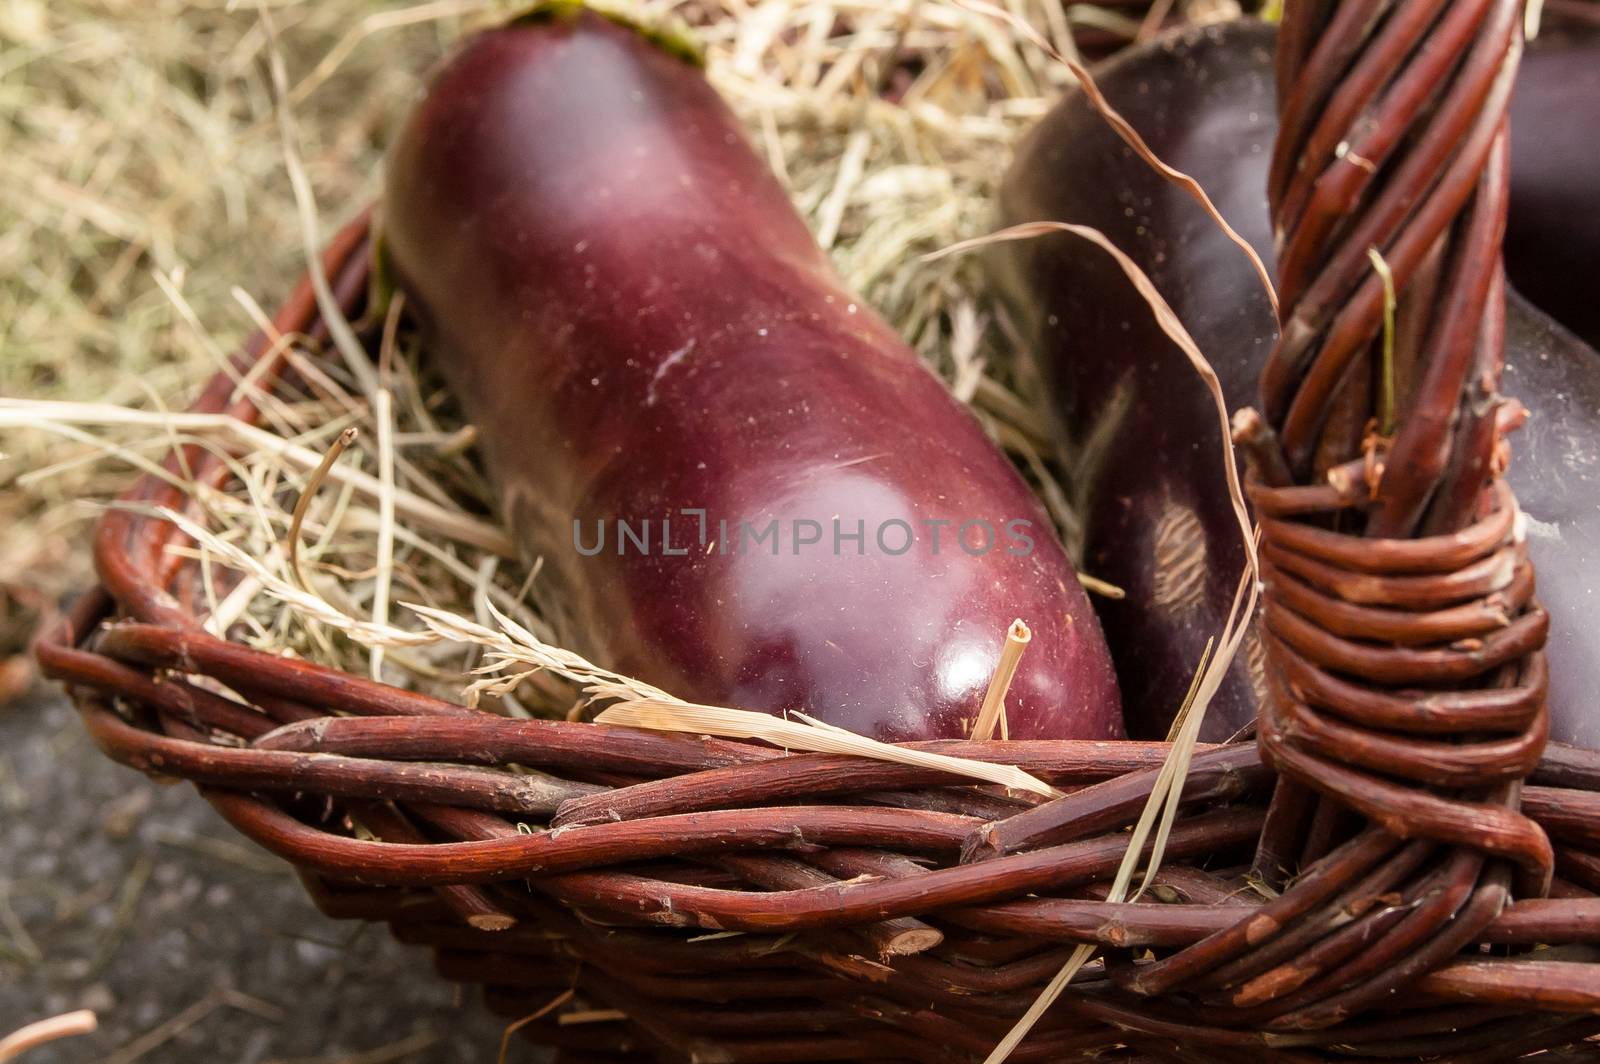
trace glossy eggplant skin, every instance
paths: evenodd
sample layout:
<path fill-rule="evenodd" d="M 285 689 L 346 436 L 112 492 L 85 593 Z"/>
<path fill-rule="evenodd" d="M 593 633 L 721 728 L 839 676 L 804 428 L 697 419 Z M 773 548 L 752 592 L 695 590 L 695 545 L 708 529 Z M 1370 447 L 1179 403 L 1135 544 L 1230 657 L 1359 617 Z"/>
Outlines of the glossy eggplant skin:
<path fill-rule="evenodd" d="M 555 627 L 574 650 L 692 700 L 770 711 L 799 709 L 885 741 L 958 736 L 977 711 L 1011 620 L 1022 617 L 1035 633 L 1007 699 L 1012 737 L 1107 738 L 1123 734 L 1115 679 L 1095 616 L 1038 502 L 978 424 L 881 319 L 844 288 L 786 195 L 696 67 L 628 26 L 585 11 L 507 25 L 475 37 L 435 75 L 390 155 L 381 224 L 385 264 L 420 322 L 426 348 L 474 423 L 508 523 L 530 554 L 544 558 L 542 601 L 569 606 Z M 651 525 L 649 549 L 620 538 L 615 521 Z M 776 540 L 755 540 L 776 519 Z"/>
<path fill-rule="evenodd" d="M 1003 292 L 1049 391 L 1085 527 L 1084 570 L 1125 589 L 1126 598 L 1097 604 L 1117 668 L 1130 735 L 1161 739 L 1178 710 L 1209 639 L 1220 634 L 1244 564 L 1240 537 L 1222 478 L 1222 442 L 1215 408 L 1184 354 L 1159 330 L 1147 305 L 1108 254 L 1077 237 L 1061 234 L 995 245 L 993 259 Z M 1115 135 L 1079 92 L 1072 92 L 1025 136 L 1002 186 L 1000 208 L 1004 224 L 1050 219 L 1093 225 L 1140 264 L 1179 315 L 1220 376 L 1231 406 L 1253 397 L 1257 374 L 1277 335 L 1271 308 L 1241 251 L 1225 240 L 1192 199 L 1157 176 Z M 1221 210 L 1270 262 L 1264 180 L 1276 117 L 1270 78 L 1272 36 L 1251 27 L 1245 36 L 1230 26 L 1178 31 L 1097 68 L 1097 83 L 1163 159 L 1198 178 Z M 1251 636 L 1210 706 L 1202 733 L 1207 740 L 1222 740 L 1253 719 L 1257 689 L 1250 667 L 1260 654 Z"/>
<path fill-rule="evenodd" d="M 1138 738 L 1164 735 L 1207 638 L 1220 631 L 1244 560 L 1220 465 L 1220 434 L 1213 406 L 1181 353 L 1154 325 L 1148 308 L 1108 256 L 1066 234 L 997 246 L 996 273 L 1051 390 L 1070 455 L 1078 453 L 1087 527 L 1086 570 L 1128 588 L 1128 598 L 1100 610 L 1122 684 L 1129 731 Z M 1072 93 L 1028 134 L 1005 181 L 1001 206 L 1005 223 L 1053 219 L 1099 227 L 1146 271 L 1218 371 L 1231 409 L 1254 403 L 1259 372 L 1277 334 L 1273 316 L 1251 264 L 1186 194 L 1164 181 L 1124 147 L 1078 93 Z M 1528 520 L 1529 547 L 1552 623 L 1550 642 L 1552 736 L 1559 740 L 1600 747 L 1600 412 L 1600 356 L 1513 292 L 1508 297 L 1506 394 L 1519 398 L 1533 415 L 1515 436 L 1509 477 Z M 1271 239 L 1265 187 L 1275 123 L 1271 27 L 1244 21 L 1166 36 L 1101 68 L 1096 79 L 1107 96 L 1161 157 L 1198 180 L 1238 232 L 1270 263 Z M 1208 714 L 1203 734 L 1220 739 L 1252 721 L 1259 696 L 1259 649 L 1249 640 Z M 1158 561 L 1182 543 L 1200 560 L 1191 582 L 1178 582 Z M 1188 534 L 1162 536 L 1181 514 Z"/>
<path fill-rule="evenodd" d="M 1531 412 L 1527 423 L 1511 437 L 1512 458 L 1508 476 L 1526 520 L 1529 555 L 1534 564 L 1539 597 L 1552 619 L 1546 648 L 1550 664 L 1549 710 L 1553 740 L 1600 750 L 1600 354 L 1514 291 L 1507 294 L 1506 365 L 1501 391 L 1519 399 Z"/>
<path fill-rule="evenodd" d="M 1600 344 L 1600 301 L 1595 294 L 1600 268 L 1600 33 L 1532 43 L 1522 61 L 1511 110 L 1512 182 L 1505 249 L 1508 276 L 1533 302 L 1592 345 Z"/>

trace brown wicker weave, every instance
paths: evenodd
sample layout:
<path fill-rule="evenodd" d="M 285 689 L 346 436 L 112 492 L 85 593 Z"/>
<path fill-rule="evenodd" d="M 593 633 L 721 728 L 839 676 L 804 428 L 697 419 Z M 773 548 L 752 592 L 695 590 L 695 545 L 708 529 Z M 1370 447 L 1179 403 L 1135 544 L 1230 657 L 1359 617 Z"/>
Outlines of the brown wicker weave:
<path fill-rule="evenodd" d="M 37 648 L 46 671 L 69 684 L 93 738 L 116 761 L 193 783 L 241 833 L 294 863 L 328 915 L 387 921 L 400 940 L 430 947 L 444 978 L 483 986 L 490 1006 L 575 1060 L 651 1056 L 702 1061 L 970 1060 L 987 1054 L 1081 942 L 1101 950 L 1011 1059 L 1042 1062 L 1077 1055 L 1191 1061 L 1365 1059 L 1503 1060 L 1555 1046 L 1583 1056 L 1600 1022 L 1600 753 L 1545 745 L 1545 627 L 1502 469 L 1509 406 L 1498 398 L 1502 279 L 1497 248 L 1505 211 L 1505 104 L 1519 47 L 1517 0 L 1303 0 L 1289 5 L 1279 63 L 1283 124 L 1270 196 L 1280 232 L 1284 338 L 1263 380 L 1264 415 L 1241 416 L 1266 584 L 1262 630 L 1273 696 L 1254 740 L 1199 751 L 1154 892 L 1136 904 L 1102 900 L 1167 750 L 1160 743 L 940 742 L 917 746 L 1020 766 L 1070 792 L 1044 803 L 898 764 L 582 723 L 507 719 L 213 638 L 198 627 L 199 575 L 172 524 L 124 509 L 102 518 L 94 547 L 102 583 Z M 1403 408 L 1391 435 L 1372 425 L 1384 293 L 1367 248 L 1381 248 L 1407 312 L 1434 316 L 1424 344 L 1394 354 Z M 360 318 L 369 280 L 366 217 L 339 234 L 323 260 L 345 314 Z M 276 331 L 326 338 L 307 282 L 277 315 Z M 258 410 L 221 373 L 194 406 L 252 421 Z M 269 387 L 285 367 L 259 336 L 233 367 Z M 167 462 L 215 485 L 230 475 L 224 462 L 196 448 Z M 146 476 L 127 499 L 182 508 L 180 492 Z M 624 1018 L 563 1025 L 572 1010 L 616 1009 Z"/>

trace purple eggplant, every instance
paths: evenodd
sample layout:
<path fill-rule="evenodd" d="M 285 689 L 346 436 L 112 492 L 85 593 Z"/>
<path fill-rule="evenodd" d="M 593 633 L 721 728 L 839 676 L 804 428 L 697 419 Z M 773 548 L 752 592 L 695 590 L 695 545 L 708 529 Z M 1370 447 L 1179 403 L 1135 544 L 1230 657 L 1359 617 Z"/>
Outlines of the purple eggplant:
<path fill-rule="evenodd" d="M 1108 255 L 1064 233 L 995 247 L 996 273 L 1051 390 L 1068 455 L 1074 455 L 1087 533 L 1086 568 L 1128 589 L 1127 599 L 1101 607 L 1102 618 L 1121 680 L 1129 729 L 1137 738 L 1164 735 L 1207 638 L 1220 632 L 1243 561 L 1235 520 L 1227 504 L 1215 410 L 1180 351 L 1157 329 L 1146 306 Z M 1147 272 L 1217 369 L 1231 407 L 1253 404 L 1259 371 L 1276 337 L 1274 318 L 1252 266 L 1187 194 L 1164 181 L 1122 144 L 1079 93 L 1073 92 L 1026 136 L 1002 190 L 1005 223 L 1053 219 L 1099 227 Z M 1510 479 L 1525 512 L 1543 601 L 1551 613 L 1552 735 L 1561 740 L 1600 747 L 1600 713 L 1592 706 L 1600 678 L 1600 515 L 1600 356 L 1513 292 L 1508 300 L 1506 393 L 1522 400 L 1533 416 L 1514 438 Z M 1164 160 L 1196 177 L 1237 231 L 1264 257 L 1272 254 L 1265 182 L 1276 125 L 1271 28 L 1252 21 L 1177 32 L 1117 58 L 1097 71 L 1099 86 Z M 1259 649 L 1249 640 L 1205 721 L 1205 736 L 1220 739 L 1250 722 L 1261 694 Z"/>
<path fill-rule="evenodd" d="M 1600 300 L 1594 295 L 1600 268 L 1600 35 L 1534 42 L 1522 60 L 1511 112 L 1513 178 L 1505 250 L 1508 278 L 1533 302 L 1592 345 L 1600 344 Z"/>
<path fill-rule="evenodd" d="M 1084 569 L 1125 589 L 1127 597 L 1098 606 L 1119 676 L 1129 733 L 1140 738 L 1162 738 L 1183 699 L 1209 638 L 1220 634 L 1244 561 L 1223 478 L 1216 410 L 1184 356 L 1159 329 L 1146 305 L 1109 255 L 1076 237 L 1062 234 L 996 245 L 993 259 L 1023 337 L 1034 354 L 1052 400 L 1085 532 Z M 1112 132 L 1080 92 L 1072 92 L 1024 137 L 1002 187 L 1000 206 L 1005 223 L 1052 220 L 1092 224 L 1141 264 L 1216 367 L 1231 405 L 1246 402 L 1277 333 L 1271 308 L 1243 255 L 1188 196 L 1160 179 Z M 1096 71 L 1099 85 L 1164 159 L 1199 178 L 1224 214 L 1267 256 L 1272 252 L 1266 225 L 1265 175 L 1276 119 L 1270 70 L 1272 37 L 1254 28 L 1244 35 L 1232 26 L 1183 30 L 1111 60 Z M 1205 739 L 1222 739 L 1253 719 L 1257 691 L 1250 665 L 1260 654 L 1251 637 L 1213 701 L 1204 726 Z"/>
<path fill-rule="evenodd" d="M 1100 628 L 1044 513 L 1012 466 L 892 329 L 844 287 L 777 182 L 684 50 L 628 24 L 565 4 L 474 37 L 435 76 L 390 153 L 381 219 L 382 263 L 419 323 L 426 350 L 474 423 L 509 526 L 532 556 L 543 557 L 543 601 L 567 607 L 556 628 L 576 651 L 691 699 L 769 711 L 797 709 L 882 740 L 957 737 L 976 714 L 1012 618 L 1023 618 L 1035 633 L 1007 700 L 1011 736 L 1102 738 L 1123 734 L 1117 689 Z"/>

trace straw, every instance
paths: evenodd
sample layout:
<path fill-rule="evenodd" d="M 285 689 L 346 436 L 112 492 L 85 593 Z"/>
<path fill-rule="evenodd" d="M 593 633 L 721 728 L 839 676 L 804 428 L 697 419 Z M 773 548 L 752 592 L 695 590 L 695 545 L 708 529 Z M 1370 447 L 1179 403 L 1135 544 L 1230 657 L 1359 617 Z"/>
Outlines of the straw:
<path fill-rule="evenodd" d="M 933 769 L 1052 798 L 1061 796 L 1061 792 L 1019 768 L 916 750 L 878 742 L 796 712 L 797 721 L 749 711 L 655 699 L 632 699 L 606 709 L 595 718 L 598 723 L 764 741 L 783 748 L 866 757 L 923 768 Z"/>
<path fill-rule="evenodd" d="M 970 735 L 973 740 L 987 740 L 993 738 L 997 725 L 1002 739 L 1010 739 L 1005 711 L 1005 699 L 1023 654 L 1032 637 L 1031 631 L 1022 619 L 1016 619 L 1008 629 L 1006 639 Z"/>
<path fill-rule="evenodd" d="M 338 218 L 348 216 L 376 191 L 381 147 L 447 43 L 504 14 L 491 3 L 432 2 L 375 14 L 355 0 L 231 12 L 166 0 L 106 14 L 88 0 L 65 0 L 9 26 L 30 104 L 5 136 L 0 305 L 13 307 L 0 372 L 0 464 L 0 500 L 0 583 L 47 602 L 88 581 L 80 526 L 125 485 L 130 469 L 151 469 L 174 442 L 199 442 L 228 456 L 239 482 L 218 493 L 172 477 L 198 504 L 209 535 L 195 548 L 244 577 L 218 592 L 207 567 L 208 631 L 248 631 L 255 646 L 411 685 L 446 698 L 498 698 L 503 708 L 566 716 L 584 697 L 578 687 L 506 652 L 476 604 L 483 598 L 551 648 L 561 640 L 544 619 L 565 612 L 493 516 L 497 500 L 466 447 L 472 438 L 405 329 L 392 334 L 386 375 L 351 344 L 350 325 L 330 313 L 334 358 L 272 331 L 264 313 Z M 922 256 L 985 232 L 1010 145 L 1072 77 L 1051 55 L 1074 56 L 1071 27 L 1118 25 L 1114 11 L 1050 0 L 1018 0 L 1012 7 L 1037 35 L 950 0 L 885 7 L 873 0 L 637 5 L 647 16 L 684 12 L 707 48 L 709 77 L 742 118 L 853 289 L 890 320 L 1020 464 L 1074 550 L 1081 536 L 1031 373 L 1012 347 L 984 271 L 976 261 Z M 236 387 L 265 405 L 260 426 L 176 412 L 247 331 L 261 329 L 296 369 L 297 390 L 265 397 L 248 375 Z M 204 108 L 172 71 L 208 70 L 217 82 Z M 341 457 L 307 485 L 342 431 L 359 430 Z M 88 292 L 68 291 L 55 279 L 80 275 L 96 280 Z M 1117 594 L 1089 573 L 1082 582 L 1097 593 Z M 324 277 L 317 280 L 321 307 L 331 310 Z"/>

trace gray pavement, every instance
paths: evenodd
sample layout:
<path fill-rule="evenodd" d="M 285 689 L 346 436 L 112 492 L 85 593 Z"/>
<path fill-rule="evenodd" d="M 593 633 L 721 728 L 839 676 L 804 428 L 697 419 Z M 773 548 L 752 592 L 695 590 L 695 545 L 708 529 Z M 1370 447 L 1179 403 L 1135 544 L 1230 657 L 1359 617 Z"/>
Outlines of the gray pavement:
<path fill-rule="evenodd" d="M 328 920 L 314 909 L 287 866 L 238 836 L 189 785 L 159 785 L 104 758 L 87 737 L 69 703 L 47 686 L 0 710 L 0 1036 L 35 1019 L 87 1006 L 100 1014 L 99 1032 L 29 1052 L 21 1064 L 190 1064 L 362 1064 L 496 1061 L 502 1026 L 475 998 L 434 977 L 426 953 L 397 945 L 382 928 Z M 538 1060 L 530 1048 L 514 1045 L 508 1061 Z"/>

